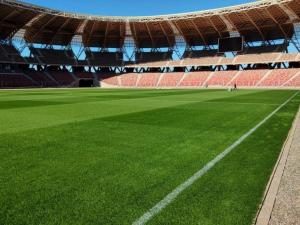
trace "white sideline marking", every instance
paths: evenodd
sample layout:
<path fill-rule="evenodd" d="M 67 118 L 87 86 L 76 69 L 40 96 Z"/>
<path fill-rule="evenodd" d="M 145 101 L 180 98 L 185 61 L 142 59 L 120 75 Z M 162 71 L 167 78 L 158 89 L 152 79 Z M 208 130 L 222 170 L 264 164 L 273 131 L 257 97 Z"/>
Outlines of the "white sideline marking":
<path fill-rule="evenodd" d="M 205 165 L 205 166 L 184 182 L 178 186 L 153 207 L 149 210 L 142 216 L 133 223 L 133 225 L 144 225 L 167 206 L 176 199 L 176 197 L 189 187 L 200 178 L 220 161 L 236 147 L 241 143 L 249 136 L 254 132 L 283 107 L 297 95 L 300 92 L 298 91 L 288 99 L 272 112 L 254 127 L 242 136 L 230 146 L 212 160 Z"/>

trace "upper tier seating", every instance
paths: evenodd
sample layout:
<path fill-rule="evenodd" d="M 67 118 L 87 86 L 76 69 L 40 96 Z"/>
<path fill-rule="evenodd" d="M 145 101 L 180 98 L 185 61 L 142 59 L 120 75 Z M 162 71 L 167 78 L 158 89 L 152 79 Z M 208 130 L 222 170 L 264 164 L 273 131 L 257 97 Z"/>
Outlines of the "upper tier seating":
<path fill-rule="evenodd" d="M 233 62 L 236 64 L 247 64 L 260 63 L 264 63 L 275 62 L 279 60 L 281 56 L 281 53 L 264 53 L 260 54 L 250 54 L 238 55 Z"/>
<path fill-rule="evenodd" d="M 272 63 L 275 62 L 295 62 L 300 61 L 300 53 L 283 53 L 284 45 L 251 47 L 246 49 L 243 53 L 239 53 L 235 58 L 227 58 L 223 55 L 217 53 L 217 50 L 186 51 L 183 55 L 183 59 L 174 61 L 172 59 L 173 51 L 161 52 L 135 52 L 136 62 L 125 62 L 128 67 L 142 66 L 147 67 L 164 67 L 168 66 L 172 67 L 187 66 L 200 66 L 221 65 L 244 64 Z M 123 52 L 100 52 L 86 51 L 86 60 L 77 60 L 76 57 L 71 49 L 49 49 L 29 47 L 33 57 L 22 57 L 18 51 L 13 45 L 1 44 L 0 47 L 0 62 L 23 63 L 58 65 L 80 65 L 84 66 L 88 65 L 95 66 L 124 66 L 123 56 Z"/>
<path fill-rule="evenodd" d="M 220 65 L 231 65 L 235 63 L 233 63 L 235 60 L 235 58 L 231 58 L 227 57 L 229 58 L 223 57 L 222 57 L 218 63 Z"/>
<path fill-rule="evenodd" d="M 76 65 L 76 60 L 74 54 L 72 50 L 66 50 L 50 49 L 46 49 L 30 47 L 30 50 L 34 57 L 38 62 L 50 65 L 62 65 L 60 64 L 69 65 Z"/>
<path fill-rule="evenodd" d="M 186 73 L 185 76 L 179 85 L 179 86 L 184 87 L 199 87 L 204 85 L 204 83 L 208 78 L 211 73 L 210 71 L 200 71 L 198 72 L 194 72 Z"/>
<path fill-rule="evenodd" d="M 160 87 L 176 87 L 179 83 L 180 81 L 183 77 L 184 73 L 182 72 L 170 72 L 172 73 L 167 73 L 163 74 L 163 76 L 158 85 Z"/>
<path fill-rule="evenodd" d="M 213 64 L 219 64 L 223 57 L 219 57 L 218 56 L 214 57 L 210 57 L 194 58 L 188 58 L 183 60 L 181 64 L 183 66 L 187 66 L 200 65 L 209 66 Z"/>
<path fill-rule="evenodd" d="M 290 53 L 283 53 L 285 54 L 281 54 L 280 59 L 280 61 L 286 62 L 291 61 L 300 61 L 300 54 Z"/>
<path fill-rule="evenodd" d="M 260 46 L 245 47 L 243 53 L 244 54 L 255 54 L 266 53 L 270 53 L 274 52 L 281 53 L 285 51 L 286 51 L 287 47 L 287 43 L 283 43 L 283 44 L 274 45 Z"/>
<path fill-rule="evenodd" d="M 207 65 L 216 64 L 221 60 L 222 56 L 221 54 L 218 54 L 218 50 L 213 49 L 211 50 L 191 50 L 193 51 L 187 50 L 185 51 L 182 57 L 183 59 L 180 64 L 180 65 L 185 66 L 191 66 L 199 64 L 200 65 Z"/>
<path fill-rule="evenodd" d="M 268 63 L 277 62 L 300 61 L 300 54 L 273 53 L 263 53 L 261 54 L 251 54 L 239 55 L 233 58 L 218 56 L 213 57 L 191 58 L 186 58 L 182 60 L 170 61 L 168 62 L 162 61 L 154 63 L 148 63 L 147 66 L 153 66 L 157 65 L 161 67 L 166 66 L 174 67 L 187 66 L 200 66 L 223 65 L 228 65 L 247 64 L 251 64 Z"/>
<path fill-rule="evenodd" d="M 285 43 L 276 45 L 260 46 L 256 46 L 248 47 L 244 48 L 244 49 L 243 53 L 238 54 L 234 61 L 235 63 L 240 64 L 264 63 L 275 62 L 279 60 L 282 52 L 286 51 L 287 47 L 287 46 L 288 45 Z"/>
<path fill-rule="evenodd" d="M 218 51 L 217 49 L 214 49 L 210 50 L 186 50 L 183 55 L 184 60 L 186 58 L 193 58 L 210 57 L 214 57 L 218 55 Z"/>
<path fill-rule="evenodd" d="M 173 60 L 175 61 L 171 60 L 173 61 L 164 62 L 164 64 L 170 67 L 180 67 L 184 60 Z"/>
<path fill-rule="evenodd" d="M 156 62 L 146 62 L 148 63 L 144 62 L 146 63 L 135 64 L 135 66 L 144 67 L 156 67 L 156 68 L 169 66 L 169 63 L 172 61 L 158 61 Z"/>
<path fill-rule="evenodd" d="M 89 62 L 90 65 L 109 66 L 119 66 L 123 65 L 123 53 L 121 52 L 98 52 L 86 51 L 86 58 Z"/>
<path fill-rule="evenodd" d="M 23 63 L 24 61 L 24 60 L 17 49 L 12 45 L 8 45 L 5 44 L 1 45 L 0 46 L 0 62 L 16 62 Z"/>
<path fill-rule="evenodd" d="M 135 53 L 135 57 L 136 63 L 140 64 L 141 63 L 157 62 L 161 61 L 165 61 L 172 60 L 173 51 L 168 51 L 166 52 L 137 52 Z"/>

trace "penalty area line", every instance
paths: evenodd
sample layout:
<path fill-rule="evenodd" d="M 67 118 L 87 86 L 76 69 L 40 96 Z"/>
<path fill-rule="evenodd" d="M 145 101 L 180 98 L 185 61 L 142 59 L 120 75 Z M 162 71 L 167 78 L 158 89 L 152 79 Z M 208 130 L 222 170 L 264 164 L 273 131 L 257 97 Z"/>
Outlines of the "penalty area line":
<path fill-rule="evenodd" d="M 171 203 L 185 190 L 192 185 L 212 168 L 228 154 L 236 147 L 240 144 L 249 136 L 253 133 L 275 114 L 295 97 L 299 92 L 299 90 L 278 107 L 261 121 L 255 126 L 246 133 L 240 137 L 240 138 L 209 162 L 202 168 L 184 182 L 178 186 L 154 206 L 150 209 L 143 215 L 135 221 L 132 225 L 144 225 L 156 215 L 160 212 Z"/>

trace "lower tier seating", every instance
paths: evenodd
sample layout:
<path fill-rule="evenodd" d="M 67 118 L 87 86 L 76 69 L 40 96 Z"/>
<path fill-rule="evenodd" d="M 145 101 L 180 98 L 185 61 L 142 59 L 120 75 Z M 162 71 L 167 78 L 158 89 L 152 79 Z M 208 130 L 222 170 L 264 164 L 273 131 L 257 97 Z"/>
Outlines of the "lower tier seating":
<path fill-rule="evenodd" d="M 44 72 L 40 71 L 36 71 L 32 70 L 33 71 L 28 71 L 26 72 L 27 76 L 28 76 L 42 87 L 53 87 L 57 86 L 57 83 L 50 79 Z"/>
<path fill-rule="evenodd" d="M 247 86 L 251 87 L 252 86 L 256 86 L 257 83 L 265 76 L 268 71 L 269 70 L 246 70 L 241 73 L 234 79 L 233 79 L 231 83 L 234 84 L 236 84 L 238 86 L 242 86 L 246 87 Z"/>
<path fill-rule="evenodd" d="M 156 87 L 158 83 L 159 79 L 161 75 L 162 74 L 158 72 L 156 73 L 144 73 L 141 77 L 138 82 L 137 87 Z"/>
<path fill-rule="evenodd" d="M 201 72 L 191 72 L 185 75 L 184 79 L 180 82 L 179 86 L 184 87 L 199 87 L 204 85 L 204 83 L 208 78 L 211 73 L 212 72 L 203 71 L 199 71 Z"/>
<path fill-rule="evenodd" d="M 291 79 L 299 70 L 300 69 L 275 69 L 277 70 L 273 70 L 259 85 L 259 86 L 266 87 L 274 87 L 278 86 L 279 87 L 283 85 Z"/>
<path fill-rule="evenodd" d="M 300 72 L 298 72 L 294 77 L 287 82 L 284 86 L 289 87 L 300 87 Z"/>
<path fill-rule="evenodd" d="M 0 73 L 0 87 L 3 88 L 15 88 L 28 87 L 32 87 L 37 86 L 37 84 L 31 80 L 27 78 L 24 74 L 20 73 Z"/>
<path fill-rule="evenodd" d="M 74 72 L 74 74 L 77 78 L 82 79 L 93 79 L 93 73 L 89 72 Z"/>
<path fill-rule="evenodd" d="M 0 88 L 29 87 L 50 87 L 73 86 L 78 79 L 87 79 L 98 78 L 102 87 L 114 87 L 138 87 L 161 88 L 165 87 L 169 88 L 210 87 L 222 87 L 226 88 L 230 86 L 237 85 L 237 87 L 259 87 L 261 88 L 270 87 L 274 88 L 279 87 L 300 87 L 300 68 L 292 68 L 290 69 L 276 69 L 270 70 L 264 69 L 237 71 L 238 70 L 224 71 L 213 71 L 181 72 L 173 72 L 165 73 L 157 72 L 135 73 L 134 72 L 121 74 L 117 74 L 113 72 L 82 73 L 74 75 L 70 72 L 66 71 L 49 71 L 47 72 L 31 70 L 27 70 L 23 73 L 22 71 L 6 72 L 0 73 Z"/>
<path fill-rule="evenodd" d="M 126 87 L 135 87 L 137 85 L 138 77 L 138 73 L 128 73 L 120 75 L 121 85 L 121 86 Z"/>
<path fill-rule="evenodd" d="M 98 73 L 96 74 L 99 80 L 102 81 L 104 80 L 105 84 L 116 86 L 120 86 L 119 80 L 115 73 L 111 73 L 107 72 L 109 73 Z"/>
<path fill-rule="evenodd" d="M 249 70 L 239 71 L 235 70 L 227 71 L 202 71 L 185 73 L 181 72 L 159 73 L 127 73 L 119 75 L 114 74 L 106 77 L 102 77 L 100 80 L 105 83 L 116 86 L 125 87 L 184 87 L 226 87 L 232 86 L 235 84 L 239 87 L 279 87 L 283 86 L 288 87 L 296 87 L 300 86 L 300 69 L 275 69 L 273 70 L 261 69 Z"/>
<path fill-rule="evenodd" d="M 208 80 L 207 85 L 208 86 L 212 86 L 223 87 L 229 85 L 230 82 L 235 76 L 238 72 L 239 71 L 215 71 L 212 75 L 210 79 Z"/>
<path fill-rule="evenodd" d="M 182 72 L 176 72 L 174 73 L 165 73 L 160 81 L 158 85 L 160 87 L 174 87 L 178 85 L 180 81 L 183 77 L 184 73 Z"/>
<path fill-rule="evenodd" d="M 65 86 L 71 85 L 75 80 L 73 77 L 70 72 L 66 71 L 57 71 L 53 72 L 49 72 L 49 73 L 60 85 Z"/>

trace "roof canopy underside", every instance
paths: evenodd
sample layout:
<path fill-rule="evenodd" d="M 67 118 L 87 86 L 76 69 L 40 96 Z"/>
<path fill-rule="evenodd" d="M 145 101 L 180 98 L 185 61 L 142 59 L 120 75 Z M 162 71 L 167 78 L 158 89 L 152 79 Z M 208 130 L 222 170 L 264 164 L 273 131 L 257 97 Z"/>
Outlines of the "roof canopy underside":
<path fill-rule="evenodd" d="M 25 29 L 23 37 L 27 43 L 36 43 L 50 45 L 69 45 L 75 36 L 81 36 L 84 46 L 89 47 L 112 48 L 121 48 L 127 36 L 133 38 L 136 47 L 141 48 L 152 48 L 173 47 L 177 36 L 183 37 L 186 43 L 191 46 L 201 46 L 217 44 L 219 38 L 229 37 L 231 32 L 237 32 L 244 37 L 246 41 L 264 41 L 290 38 L 294 32 L 293 23 L 300 23 L 300 0 L 268 0 L 232 7 L 214 10 L 183 14 L 151 17 L 103 17 L 89 16 L 65 13 L 53 10 L 22 3 L 18 1 L 0 0 L 0 40 L 12 39 L 20 29 Z"/>

